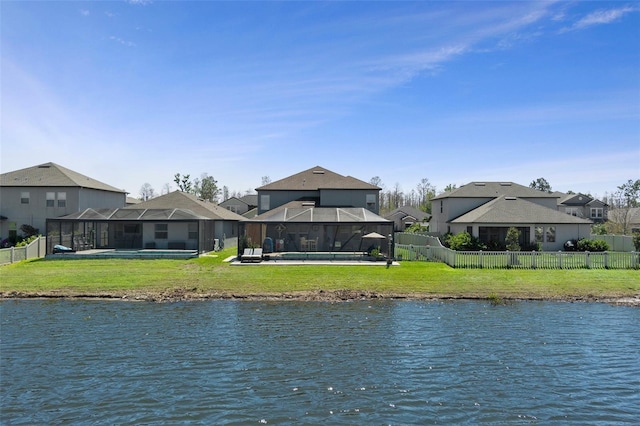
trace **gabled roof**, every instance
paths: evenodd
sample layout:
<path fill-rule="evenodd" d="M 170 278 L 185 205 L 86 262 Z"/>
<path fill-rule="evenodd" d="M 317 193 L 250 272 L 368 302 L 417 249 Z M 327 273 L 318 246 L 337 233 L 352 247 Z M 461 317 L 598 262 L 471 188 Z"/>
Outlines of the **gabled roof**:
<path fill-rule="evenodd" d="M 406 218 L 404 217 L 410 216 L 419 221 L 427 221 L 431 216 L 431 215 L 418 209 L 414 207 L 408 206 L 403 206 L 395 209 L 391 211 L 384 216 L 385 218 L 390 219 L 397 217 Z"/>
<path fill-rule="evenodd" d="M 371 184 L 349 176 L 343 176 L 322 167 L 317 166 L 288 177 L 257 188 L 258 191 L 295 190 L 304 190 L 315 191 L 323 189 L 349 189 L 380 190 L 381 188 Z"/>
<path fill-rule="evenodd" d="M 377 223 L 389 221 L 374 213 L 364 208 L 344 207 L 316 207 L 306 202 L 293 201 L 248 220 L 247 222 L 255 221 L 260 222 L 273 222 L 320 223 L 361 223 L 372 222 Z"/>
<path fill-rule="evenodd" d="M 433 198 L 434 200 L 448 198 L 494 198 L 502 195 L 506 196 L 524 198 L 558 198 L 558 195 L 538 190 L 515 183 L 511 182 L 471 182 L 451 191 L 444 192 Z"/>
<path fill-rule="evenodd" d="M 492 224 L 498 223 L 507 224 L 591 224 L 592 221 L 580 218 L 552 209 L 548 208 L 524 199 L 513 197 L 500 196 L 452 220 L 451 223 L 470 223 L 481 224 L 483 223 Z"/>
<path fill-rule="evenodd" d="M 235 197 L 231 197 L 218 204 L 221 206 L 233 205 L 238 204 L 243 204 L 247 206 L 249 205 L 247 202 L 239 198 Z"/>
<path fill-rule="evenodd" d="M 108 191 L 112 192 L 125 193 L 125 191 L 86 176 L 51 162 L 39 165 L 6 173 L 0 175 L 0 186 L 7 187 L 77 187 Z"/>
<path fill-rule="evenodd" d="M 257 206 L 258 196 L 257 194 L 249 194 L 239 198 L 237 197 L 231 197 L 225 200 L 218 205 L 225 206 L 231 204 L 243 204 L 249 207 L 253 207 Z"/>
<path fill-rule="evenodd" d="M 211 219 L 220 220 L 242 220 L 243 217 L 235 213 L 213 203 L 200 199 L 194 195 L 189 193 L 179 191 L 175 191 L 132 206 L 125 207 L 125 209 L 182 209 L 194 212 L 196 215 Z"/>
<path fill-rule="evenodd" d="M 257 206 L 258 204 L 258 195 L 256 194 L 250 194 L 243 196 L 239 199 L 244 202 L 248 205 L 251 206 Z"/>

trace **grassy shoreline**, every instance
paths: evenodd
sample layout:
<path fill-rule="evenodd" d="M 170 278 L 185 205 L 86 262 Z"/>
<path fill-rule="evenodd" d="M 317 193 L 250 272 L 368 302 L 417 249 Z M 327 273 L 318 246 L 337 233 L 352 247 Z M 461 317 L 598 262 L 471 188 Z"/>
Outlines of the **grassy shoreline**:
<path fill-rule="evenodd" d="M 206 256 L 190 260 L 135 260 L 131 259 L 71 260 L 33 260 L 0 267 L 0 298 L 57 297 L 114 298 L 132 300 L 164 301 L 212 299 L 311 300 L 337 301 L 341 300 L 389 298 L 398 299 L 450 299 L 599 301 L 640 305 L 640 272 L 636 270 L 558 270 L 454 269 L 439 263 L 405 262 L 387 269 L 383 267 L 324 265 L 234 267 L 222 261 L 234 251 L 226 250 L 214 256 Z"/>

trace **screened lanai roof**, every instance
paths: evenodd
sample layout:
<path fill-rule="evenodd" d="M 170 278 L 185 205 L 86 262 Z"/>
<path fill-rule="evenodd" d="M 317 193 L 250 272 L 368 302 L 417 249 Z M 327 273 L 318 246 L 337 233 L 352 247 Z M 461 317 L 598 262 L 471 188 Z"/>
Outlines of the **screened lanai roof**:
<path fill-rule="evenodd" d="M 116 221 L 120 220 L 125 221 L 160 221 L 183 220 L 211 220 L 205 217 L 200 216 L 187 209 L 136 209 L 132 208 L 108 209 L 93 209 L 89 208 L 85 210 L 55 219 L 64 220 L 103 220 Z"/>
<path fill-rule="evenodd" d="M 316 223 L 365 223 L 369 222 L 373 223 L 390 222 L 378 215 L 364 208 L 340 207 L 317 207 L 308 205 L 304 202 L 291 202 L 246 221 L 263 222 L 293 222 Z"/>

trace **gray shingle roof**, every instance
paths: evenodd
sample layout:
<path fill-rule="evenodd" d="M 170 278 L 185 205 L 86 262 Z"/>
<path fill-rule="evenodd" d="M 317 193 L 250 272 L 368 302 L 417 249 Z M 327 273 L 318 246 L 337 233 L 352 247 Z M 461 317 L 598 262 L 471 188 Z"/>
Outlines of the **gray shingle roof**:
<path fill-rule="evenodd" d="M 442 193 L 432 199 L 434 200 L 448 198 L 494 198 L 502 195 L 507 196 L 523 198 L 559 198 L 558 194 L 554 194 L 534 189 L 512 182 L 472 182 L 452 191 Z"/>
<path fill-rule="evenodd" d="M 466 213 L 451 221 L 451 223 L 473 223 L 480 224 L 484 223 L 491 224 L 497 223 L 510 224 L 592 224 L 590 220 L 579 218 L 520 198 L 500 196 Z"/>
<path fill-rule="evenodd" d="M 352 177 L 341 175 L 319 166 L 317 166 L 288 177 L 257 188 L 258 191 L 265 190 L 308 190 L 331 189 L 352 189 L 381 190 L 376 186 Z"/>
<path fill-rule="evenodd" d="M 384 217 L 391 220 L 395 217 L 399 216 L 403 218 L 407 216 L 410 216 L 414 218 L 419 221 L 425 221 L 429 219 L 431 215 L 421 210 L 414 207 L 408 206 L 403 206 L 395 209 L 386 214 Z"/>
<path fill-rule="evenodd" d="M 215 204 L 198 198 L 195 195 L 179 191 L 175 191 L 146 201 L 135 205 L 126 207 L 126 209 L 182 209 L 192 211 L 197 215 L 211 219 L 220 220 L 241 220 L 245 218 L 235 213 Z"/>
<path fill-rule="evenodd" d="M 77 187 L 101 190 L 113 192 L 125 193 L 125 191 L 76 172 L 51 162 L 39 165 L 6 173 L 0 174 L 0 186 L 11 187 L 19 186 L 22 187 Z"/>

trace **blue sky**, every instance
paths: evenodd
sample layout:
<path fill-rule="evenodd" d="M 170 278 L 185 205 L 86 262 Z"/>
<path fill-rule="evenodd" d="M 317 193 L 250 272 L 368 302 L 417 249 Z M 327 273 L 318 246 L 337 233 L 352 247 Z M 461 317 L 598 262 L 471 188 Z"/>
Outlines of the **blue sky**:
<path fill-rule="evenodd" d="M 640 4 L 636 2 L 477 2 L 204 2 L 124 1 L 118 2 L 71 2 L 1 1 L 1 172 L 5 172 L 52 161 L 137 195 L 143 183 L 150 183 L 158 194 L 177 172 L 197 177 L 206 172 L 234 192 L 260 187 L 262 175 L 276 180 L 317 165 L 367 181 L 378 175 L 388 190 L 398 184 L 408 193 L 425 177 L 441 191 L 448 184 L 462 185 L 471 181 L 512 181 L 525 185 L 542 176 L 557 190 L 583 192 L 601 196 L 630 179 L 640 179 Z"/>

